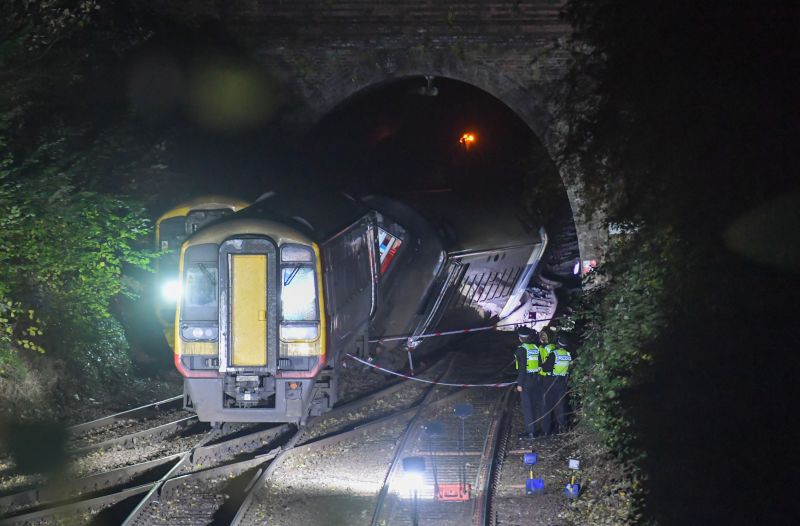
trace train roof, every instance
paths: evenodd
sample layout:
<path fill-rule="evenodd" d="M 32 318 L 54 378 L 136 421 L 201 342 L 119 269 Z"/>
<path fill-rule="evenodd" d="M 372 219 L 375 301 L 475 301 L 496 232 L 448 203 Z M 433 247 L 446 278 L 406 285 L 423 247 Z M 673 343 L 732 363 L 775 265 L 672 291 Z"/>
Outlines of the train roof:
<path fill-rule="evenodd" d="M 488 200 L 479 196 L 467 196 L 441 192 L 443 193 L 422 193 L 405 198 L 403 202 L 426 219 L 438 230 L 445 248 L 449 252 L 468 252 L 538 243 L 541 239 L 537 228 L 531 223 L 523 209 L 508 201 Z M 369 204 L 374 203 L 377 209 L 387 200 L 381 197 L 371 196 L 364 199 Z"/>
<path fill-rule="evenodd" d="M 159 223 L 169 218 L 186 216 L 193 210 L 206 210 L 229 209 L 236 211 L 243 209 L 251 204 L 247 201 L 227 196 L 215 195 L 203 195 L 183 202 L 173 207 L 159 216 L 156 222 Z"/>
<path fill-rule="evenodd" d="M 365 215 L 369 210 L 362 204 L 349 195 L 339 192 L 327 192 L 309 191 L 301 194 L 295 193 L 284 194 L 271 192 L 263 195 L 251 206 L 236 214 L 236 217 L 248 217 L 266 219 L 288 224 L 307 235 L 316 242 L 323 242 Z"/>
<path fill-rule="evenodd" d="M 392 218 L 407 228 L 419 223 L 421 215 L 437 231 L 444 248 L 449 252 L 467 252 L 539 243 L 541 239 L 537 230 L 526 217 L 524 210 L 507 202 L 444 194 L 428 194 L 416 196 L 401 201 L 381 196 L 367 196 L 360 200 L 341 192 L 312 192 L 286 194 L 270 193 L 264 195 L 251 206 L 237 213 L 235 217 L 252 217 L 287 223 L 318 242 L 323 242 L 351 224 L 373 209 Z"/>

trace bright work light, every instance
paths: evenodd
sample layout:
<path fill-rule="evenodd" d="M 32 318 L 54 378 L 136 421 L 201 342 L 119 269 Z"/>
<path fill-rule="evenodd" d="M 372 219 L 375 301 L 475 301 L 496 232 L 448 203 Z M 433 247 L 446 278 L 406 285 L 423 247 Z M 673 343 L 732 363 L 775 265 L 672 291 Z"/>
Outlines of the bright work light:
<path fill-rule="evenodd" d="M 404 474 L 401 478 L 401 491 L 405 489 L 413 500 L 412 525 L 419 526 L 418 497 L 424 483 L 425 461 L 424 457 L 407 457 L 402 460 Z"/>
<path fill-rule="evenodd" d="M 162 293 L 162 297 L 167 300 L 176 301 L 179 295 L 180 289 L 180 282 L 177 280 L 170 280 L 163 283 L 161 289 Z"/>
<path fill-rule="evenodd" d="M 398 481 L 397 488 L 399 495 L 406 494 L 410 496 L 415 496 L 422 489 L 424 482 L 425 459 L 421 457 L 408 457 L 403 459 L 403 472 Z"/>
<path fill-rule="evenodd" d="M 398 486 L 399 494 L 405 494 L 411 496 L 415 493 L 418 493 L 421 489 L 424 482 L 424 478 L 422 473 L 412 472 L 404 472 L 399 481 Z"/>

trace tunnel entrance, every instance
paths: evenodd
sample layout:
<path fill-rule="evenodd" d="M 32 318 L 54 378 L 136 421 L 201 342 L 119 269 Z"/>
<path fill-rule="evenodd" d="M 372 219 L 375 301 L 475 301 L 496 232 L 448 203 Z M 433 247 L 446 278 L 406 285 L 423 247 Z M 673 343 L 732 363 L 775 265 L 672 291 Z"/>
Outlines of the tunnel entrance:
<path fill-rule="evenodd" d="M 467 83 L 443 78 L 410 77 L 373 86 L 351 96 L 322 118 L 309 136 L 308 147 L 314 154 L 315 170 L 359 189 L 401 195 L 423 192 L 452 192 L 463 196 L 480 191 L 485 197 L 504 199 L 521 197 L 526 178 L 530 177 L 533 185 L 548 177 L 558 181 L 557 171 L 541 144 L 527 125 L 508 107 L 490 94 Z"/>
<path fill-rule="evenodd" d="M 545 226 L 551 239 L 542 270 L 544 275 L 572 287 L 580 286 L 580 259 L 577 237 L 568 196 L 556 167 L 542 143 L 526 123 L 503 102 L 489 93 L 470 84 L 449 78 L 416 76 L 376 84 L 349 97 L 322 118 L 306 137 L 302 149 L 315 179 L 314 184 L 359 195 L 377 193 L 409 202 L 430 201 L 432 196 L 462 205 L 464 214 L 469 214 L 471 206 L 490 204 L 497 207 L 514 206 L 530 219 L 531 227 Z"/>

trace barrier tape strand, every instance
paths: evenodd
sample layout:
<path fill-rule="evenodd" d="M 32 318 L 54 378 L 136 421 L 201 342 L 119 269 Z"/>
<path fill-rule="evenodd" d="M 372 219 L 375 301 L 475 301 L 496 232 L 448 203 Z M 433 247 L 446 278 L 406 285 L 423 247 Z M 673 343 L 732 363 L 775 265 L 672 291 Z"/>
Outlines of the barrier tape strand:
<path fill-rule="evenodd" d="M 462 329 L 449 331 L 439 331 L 417 335 L 403 335 L 389 336 L 381 338 L 368 340 L 369 343 L 380 343 L 392 341 L 419 339 L 423 339 L 450 335 L 470 333 L 497 329 L 499 327 L 515 326 L 516 327 L 531 326 L 544 321 L 550 321 L 563 318 L 563 316 L 555 316 L 557 317 L 546 318 L 519 323 L 515 323 L 497 324 L 483 327 Z"/>
<path fill-rule="evenodd" d="M 424 379 L 411 376 L 387 369 L 371 363 L 365 360 L 359 358 L 351 354 L 347 353 L 346 356 L 362 364 L 380 371 L 410 380 L 431 384 L 452 387 L 480 387 L 501 388 L 508 387 L 517 383 L 518 382 L 505 382 L 490 384 L 477 384 L 455 383 L 450 383 Z"/>

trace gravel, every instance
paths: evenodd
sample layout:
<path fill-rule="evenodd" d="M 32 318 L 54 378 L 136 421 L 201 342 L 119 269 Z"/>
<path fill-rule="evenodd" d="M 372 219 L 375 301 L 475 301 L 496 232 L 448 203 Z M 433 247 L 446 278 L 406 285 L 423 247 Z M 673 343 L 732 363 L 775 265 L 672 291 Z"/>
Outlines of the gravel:
<path fill-rule="evenodd" d="M 376 496 L 380 490 L 398 441 L 411 417 L 407 417 L 363 430 L 354 437 L 320 447 L 302 447 L 292 451 L 263 487 L 257 490 L 253 502 L 242 524 L 279 524 L 283 526 L 307 526 L 312 524 L 343 525 L 368 523 L 371 518 Z"/>
<path fill-rule="evenodd" d="M 517 402 L 513 407 L 514 411 L 510 443 L 503 464 L 495 500 L 498 526 L 624 525 L 637 523 L 630 516 L 633 504 L 630 490 L 626 486 L 623 467 L 613 459 L 609 451 L 600 445 L 599 439 L 581 425 L 566 433 L 531 440 L 519 440 L 516 435 L 523 430 L 521 412 Z M 529 496 L 525 494 L 525 483 L 529 472 L 522 460 L 523 454 L 530 451 L 537 452 L 538 462 L 534 469 L 534 477 L 544 479 L 545 493 Z M 581 466 L 577 481 L 581 486 L 581 494 L 578 499 L 571 500 L 564 497 L 563 490 L 573 472 L 566 467 L 569 458 L 580 458 Z"/>
<path fill-rule="evenodd" d="M 90 430 L 74 439 L 70 444 L 70 448 L 77 449 L 99 443 L 104 441 L 153 428 L 191 416 L 193 414 L 182 409 L 170 409 L 172 410 L 159 411 L 147 418 L 141 419 L 132 418 L 116 421 L 107 426 Z"/>
<path fill-rule="evenodd" d="M 183 436 L 179 435 L 167 438 L 144 439 L 131 448 L 126 448 L 119 446 L 95 451 L 74 460 L 74 473 L 76 477 L 81 477 L 143 462 L 187 451 L 197 444 L 205 435 L 205 426 L 196 426 L 192 434 Z"/>
<path fill-rule="evenodd" d="M 162 525 L 166 526 L 177 525 L 185 525 L 192 526 L 210 524 L 213 520 L 214 515 L 226 501 L 227 496 L 224 492 L 225 486 L 235 477 L 220 477 L 214 479 L 201 481 L 190 480 L 177 487 L 175 492 L 168 496 L 164 496 L 158 501 L 152 501 L 142 512 L 139 523 L 150 525 Z"/>
<path fill-rule="evenodd" d="M 345 429 L 351 428 L 358 424 L 377 419 L 406 409 L 421 401 L 429 385 L 416 382 L 408 382 L 387 396 L 375 399 L 367 404 L 354 407 L 344 415 L 336 416 L 329 416 L 323 415 L 309 425 L 301 440 L 301 444 Z"/>

